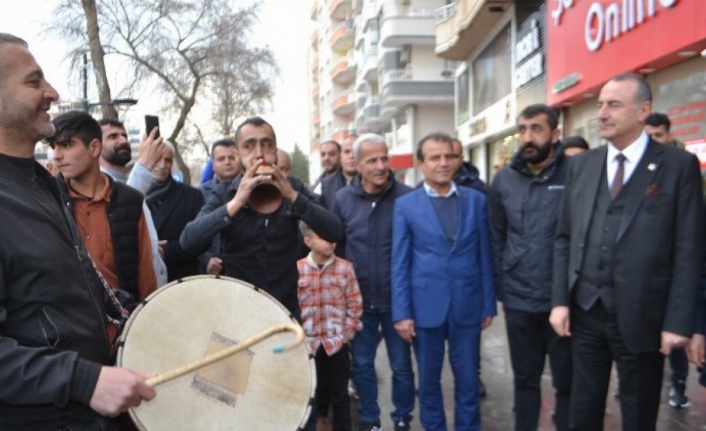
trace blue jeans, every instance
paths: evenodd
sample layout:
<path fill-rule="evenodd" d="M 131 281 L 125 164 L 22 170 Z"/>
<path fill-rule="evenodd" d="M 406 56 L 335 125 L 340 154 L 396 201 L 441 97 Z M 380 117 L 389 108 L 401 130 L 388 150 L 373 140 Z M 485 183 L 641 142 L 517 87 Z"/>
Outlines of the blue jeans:
<path fill-rule="evenodd" d="M 351 365 L 351 378 L 354 383 L 359 397 L 358 410 L 361 421 L 374 423 L 380 421 L 380 409 L 377 401 L 378 397 L 377 377 L 375 370 L 375 358 L 379 343 L 384 338 L 387 350 L 389 363 L 392 370 L 392 401 L 394 409 L 390 416 L 395 423 L 402 419 L 406 421 L 411 420 L 411 413 L 414 407 L 415 397 L 414 376 L 411 359 L 411 346 L 396 334 L 390 313 L 364 312 L 361 317 L 363 327 L 361 331 L 356 334 L 351 343 L 352 360 Z"/>

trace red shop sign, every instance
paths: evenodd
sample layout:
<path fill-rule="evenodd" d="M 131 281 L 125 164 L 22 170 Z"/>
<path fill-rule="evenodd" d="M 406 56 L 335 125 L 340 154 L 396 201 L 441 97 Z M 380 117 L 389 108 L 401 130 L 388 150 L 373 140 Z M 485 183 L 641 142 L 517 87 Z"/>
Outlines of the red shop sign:
<path fill-rule="evenodd" d="M 620 73 L 645 69 L 660 70 L 701 52 L 706 46 L 706 0 L 549 0 L 547 11 L 547 69 L 548 89 L 547 99 L 551 105 L 573 102 L 596 95 L 600 88 L 607 80 Z"/>

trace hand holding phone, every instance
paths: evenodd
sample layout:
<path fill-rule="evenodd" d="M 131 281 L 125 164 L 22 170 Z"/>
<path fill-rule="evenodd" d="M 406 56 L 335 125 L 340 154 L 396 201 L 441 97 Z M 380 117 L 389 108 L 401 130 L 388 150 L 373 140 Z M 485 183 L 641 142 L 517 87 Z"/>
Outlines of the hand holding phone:
<path fill-rule="evenodd" d="M 159 129 L 159 120 L 158 116 L 150 115 L 145 115 L 145 132 L 148 136 L 150 134 L 152 130 L 156 127 L 158 128 L 157 132 L 155 136 L 155 139 L 159 137 L 160 136 Z"/>

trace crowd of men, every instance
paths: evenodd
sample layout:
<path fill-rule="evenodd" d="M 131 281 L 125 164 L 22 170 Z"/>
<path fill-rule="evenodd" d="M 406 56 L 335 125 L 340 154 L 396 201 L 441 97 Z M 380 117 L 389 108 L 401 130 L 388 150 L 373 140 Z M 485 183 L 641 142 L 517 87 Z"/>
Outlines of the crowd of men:
<path fill-rule="evenodd" d="M 142 372 L 113 366 L 112 348 L 119 329 L 136 305 L 165 283 L 195 274 L 222 274 L 249 282 L 271 294 L 322 340 L 311 339 L 319 372 L 338 382 L 318 395 L 307 430 L 330 431 L 329 412 L 334 409 L 333 430 L 349 431 L 347 375 L 355 386 L 360 431 L 382 430 L 375 360 L 382 339 L 392 374 L 392 421 L 395 431 L 408 431 L 417 399 L 421 426 L 428 431 L 447 430 L 440 376 L 446 353 L 454 374 L 454 428 L 459 431 L 481 430 L 480 335 L 497 314 L 497 299 L 503 305 L 513 374 L 515 431 L 537 430 L 541 398 L 540 381 L 548 355 L 555 392 L 554 419 L 556 430 L 601 431 L 611 369 L 617 363 L 623 431 L 655 430 L 665 356 L 669 356 L 674 370 L 670 405 L 685 408 L 686 357 L 702 368 L 705 354 L 706 298 L 700 289 L 704 222 L 699 161 L 671 140 L 668 117 L 651 112 L 652 90 L 642 77 L 632 74 L 617 75 L 603 86 L 596 106 L 601 138 L 608 143 L 587 152 L 589 144 L 576 137 L 562 139 L 556 110 L 542 104 L 527 106 L 518 116 L 519 149 L 509 165 L 499 170 L 487 187 L 474 166 L 462 160 L 463 144 L 442 132 L 424 136 L 416 148 L 417 166 L 425 178 L 413 188 L 396 180 L 391 170 L 387 144 L 381 135 L 365 134 L 320 144 L 324 173 L 311 188 L 289 175 L 292 160 L 278 148 L 274 127 L 257 116 L 240 123 L 233 137 L 212 143 L 213 177 L 198 189 L 172 179 L 175 148 L 153 130 L 146 133 L 131 171 L 127 167 L 132 155 L 123 123 L 114 119 L 96 120 L 84 112 L 66 112 L 51 120 L 48 109 L 59 98 L 22 39 L 0 32 L 0 271 L 0 430 L 118 431 L 125 425 L 112 419 L 158 395 Z M 334 302 L 350 311 L 345 325 L 309 321 L 321 306 L 308 286 L 338 285 L 352 300 Z M 282 203 L 266 214 L 252 204 L 253 191 L 265 183 L 277 189 Z M 34 160 L 35 144 L 43 140 L 52 147 L 56 178 Z M 334 275 L 321 282 L 314 279 L 328 270 Z M 331 372 L 343 366 L 345 379 Z"/>

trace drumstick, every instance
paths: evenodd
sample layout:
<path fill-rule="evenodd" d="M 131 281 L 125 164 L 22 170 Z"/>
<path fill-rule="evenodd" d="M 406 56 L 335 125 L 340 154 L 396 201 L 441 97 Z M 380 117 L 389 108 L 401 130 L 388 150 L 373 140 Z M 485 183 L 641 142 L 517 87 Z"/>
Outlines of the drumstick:
<path fill-rule="evenodd" d="M 288 331 L 296 333 L 296 339 L 286 346 L 280 345 L 273 348 L 273 354 L 281 353 L 298 345 L 304 340 L 305 336 L 304 332 L 300 325 L 293 323 L 287 323 L 275 326 L 259 333 L 247 339 L 243 342 L 218 352 L 216 352 L 204 358 L 191 363 L 161 374 L 147 380 L 146 383 L 153 387 L 190 373 L 232 355 L 264 340 L 277 333 Z"/>

